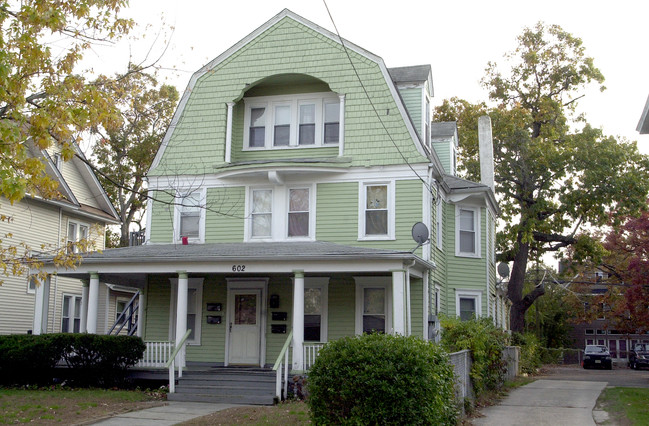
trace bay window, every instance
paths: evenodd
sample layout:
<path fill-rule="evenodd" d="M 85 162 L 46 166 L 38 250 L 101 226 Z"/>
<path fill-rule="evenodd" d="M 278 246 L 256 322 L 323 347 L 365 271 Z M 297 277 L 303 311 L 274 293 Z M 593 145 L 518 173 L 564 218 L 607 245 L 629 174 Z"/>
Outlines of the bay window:
<path fill-rule="evenodd" d="M 275 118 L 273 138 L 273 146 L 288 146 L 290 141 L 291 133 L 291 105 L 279 105 L 275 107 L 274 119 Z"/>
<path fill-rule="evenodd" d="M 300 105 L 299 118 L 299 126 L 298 145 L 311 145 L 315 144 L 316 110 L 315 104 L 311 103 L 304 103 Z"/>
<path fill-rule="evenodd" d="M 288 231 L 288 237 L 307 237 L 309 234 L 309 188 L 300 188 L 298 189 L 289 189 Z"/>
<path fill-rule="evenodd" d="M 248 189 L 246 210 L 248 219 L 245 223 L 245 230 L 246 240 L 262 240 L 266 241 L 273 240 L 308 240 L 313 239 L 315 224 L 314 208 L 315 204 L 314 188 L 310 186 L 289 187 L 283 186 L 275 186 L 271 188 L 265 187 Z"/>
<path fill-rule="evenodd" d="M 272 215 L 273 193 L 270 189 L 252 190 L 252 208 L 251 212 L 252 222 L 252 231 L 251 235 L 253 238 L 264 237 L 272 237 Z"/>
<path fill-rule="evenodd" d="M 248 142 L 250 147 L 264 147 L 265 143 L 265 108 L 251 108 L 250 113 L 249 142 Z"/>
<path fill-rule="evenodd" d="M 325 102 L 324 127 L 324 144 L 339 144 L 339 138 L 340 102 Z"/>

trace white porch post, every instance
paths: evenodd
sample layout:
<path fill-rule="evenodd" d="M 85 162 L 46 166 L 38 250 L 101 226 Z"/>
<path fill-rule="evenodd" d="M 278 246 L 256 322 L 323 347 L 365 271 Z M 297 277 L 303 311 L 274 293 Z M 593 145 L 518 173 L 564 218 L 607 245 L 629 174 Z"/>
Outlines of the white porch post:
<path fill-rule="evenodd" d="M 81 305 L 80 332 L 83 333 L 87 332 L 87 318 L 88 308 L 89 286 L 89 282 L 86 280 L 82 280 L 82 300 Z"/>
<path fill-rule="evenodd" d="M 393 333 L 404 335 L 406 334 L 406 315 L 405 292 L 405 270 L 401 269 L 392 271 L 392 293 L 393 301 L 392 305 L 393 309 Z"/>
<path fill-rule="evenodd" d="M 344 129 L 345 125 L 344 121 L 345 113 L 345 95 L 339 95 L 340 104 L 339 113 L 339 153 L 338 155 L 342 157 L 344 154 L 344 133 L 345 135 Z"/>
<path fill-rule="evenodd" d="M 232 102 L 227 102 L 227 112 L 226 133 L 225 156 L 224 160 L 227 164 L 231 162 L 231 156 L 232 134 L 233 112 L 233 108 L 235 104 Z"/>
<path fill-rule="evenodd" d="M 35 306 L 32 333 L 35 335 L 39 335 L 47 332 L 48 313 L 49 301 L 50 275 L 40 285 L 36 286 L 35 295 Z"/>
<path fill-rule="evenodd" d="M 97 323 L 99 295 L 99 276 L 97 272 L 90 272 L 89 290 L 88 297 L 88 304 L 87 327 L 87 332 L 91 334 L 97 334 Z"/>
<path fill-rule="evenodd" d="M 144 308 L 146 301 L 146 297 L 144 289 L 141 289 L 140 291 L 138 303 L 138 314 L 137 333 L 136 333 L 138 337 L 143 337 L 144 319 L 145 312 Z"/>
<path fill-rule="evenodd" d="M 176 320 L 176 326 L 175 341 L 177 347 L 187 330 L 187 312 L 188 290 L 188 274 L 184 271 L 178 271 L 178 278 Z M 180 368 L 185 366 L 184 352 L 181 352 L 181 357 L 177 364 Z"/>
<path fill-rule="evenodd" d="M 303 354 L 304 332 L 304 271 L 300 270 L 294 270 L 293 316 L 293 323 L 292 327 L 293 333 L 292 370 L 296 372 L 300 372 L 304 370 Z"/>

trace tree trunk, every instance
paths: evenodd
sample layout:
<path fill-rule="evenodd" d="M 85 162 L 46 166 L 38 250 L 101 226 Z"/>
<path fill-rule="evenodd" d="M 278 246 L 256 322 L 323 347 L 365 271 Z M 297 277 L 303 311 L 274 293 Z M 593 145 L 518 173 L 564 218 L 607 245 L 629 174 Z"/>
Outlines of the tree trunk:
<path fill-rule="evenodd" d="M 523 297 L 523 288 L 526 275 L 527 263 L 529 255 L 529 243 L 522 243 L 522 237 L 519 233 L 517 240 L 518 249 L 514 258 L 512 272 L 508 286 L 508 297 L 512 303 L 510 311 L 510 328 L 512 332 L 516 332 L 523 333 L 525 328 L 525 312 L 529 309 L 536 299 L 545 293 L 544 287 L 541 283 Z"/>

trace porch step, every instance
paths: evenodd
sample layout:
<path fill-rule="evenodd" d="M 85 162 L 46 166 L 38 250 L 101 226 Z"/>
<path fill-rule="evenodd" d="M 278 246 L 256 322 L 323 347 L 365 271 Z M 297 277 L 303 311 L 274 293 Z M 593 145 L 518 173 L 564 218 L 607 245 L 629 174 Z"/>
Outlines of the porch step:
<path fill-rule="evenodd" d="M 176 386 L 175 393 L 168 395 L 167 399 L 171 401 L 182 401 L 243 404 L 258 405 L 273 405 L 275 396 L 275 382 L 276 376 L 275 372 L 269 369 L 253 368 L 229 368 L 225 367 L 199 371 L 184 371 Z"/>

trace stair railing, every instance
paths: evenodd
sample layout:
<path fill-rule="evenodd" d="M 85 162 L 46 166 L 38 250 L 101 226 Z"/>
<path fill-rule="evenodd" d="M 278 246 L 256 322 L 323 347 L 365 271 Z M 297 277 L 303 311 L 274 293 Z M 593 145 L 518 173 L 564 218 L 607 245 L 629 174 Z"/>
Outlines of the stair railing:
<path fill-rule="evenodd" d="M 186 341 L 191 333 L 192 329 L 188 329 L 185 334 L 176 346 L 169 359 L 164 367 L 169 369 L 169 393 L 175 393 L 175 373 L 176 357 L 181 354 L 178 366 L 179 377 L 182 377 L 182 360 L 184 359 L 185 353 Z"/>
<path fill-rule="evenodd" d="M 292 338 L 292 329 L 288 335 L 286 340 L 279 354 L 273 367 L 273 369 L 276 373 L 276 396 L 280 402 L 282 400 L 287 396 L 288 380 L 289 358 L 289 352 L 288 350 L 291 344 Z M 284 365 L 282 368 L 282 358 L 284 358 Z M 283 387 L 283 396 L 282 393 L 282 383 Z M 281 380 L 283 375 L 283 381 Z"/>
<path fill-rule="evenodd" d="M 128 335 L 131 336 L 137 331 L 138 324 L 133 317 L 137 314 L 138 310 L 138 304 L 135 303 L 136 299 L 139 301 L 138 297 L 141 292 L 137 291 L 130 300 L 118 317 L 116 321 L 111 328 L 108 333 L 110 336 L 115 330 L 114 334 L 118 335 L 124 327 L 124 326 L 128 324 Z M 118 325 L 119 327 L 115 332 Z"/>

